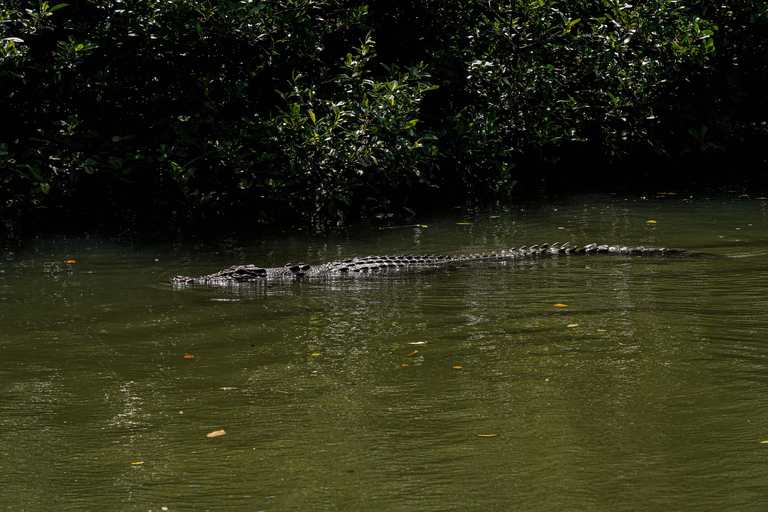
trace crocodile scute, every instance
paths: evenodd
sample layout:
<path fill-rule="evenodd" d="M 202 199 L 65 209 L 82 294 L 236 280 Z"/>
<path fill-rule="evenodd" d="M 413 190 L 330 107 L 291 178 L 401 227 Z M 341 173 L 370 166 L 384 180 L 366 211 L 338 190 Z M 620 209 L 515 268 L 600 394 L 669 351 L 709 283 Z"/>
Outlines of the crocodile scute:
<path fill-rule="evenodd" d="M 363 274 L 381 274 L 389 272 L 414 271 L 444 268 L 481 263 L 506 262 L 551 257 L 598 254 L 639 255 L 644 256 L 685 255 L 685 251 L 673 249 L 600 245 L 594 243 L 580 247 L 570 242 L 562 244 L 556 243 L 505 249 L 499 252 L 453 255 L 391 255 L 348 258 L 336 260 L 318 265 L 312 265 L 301 263 L 270 268 L 251 265 L 236 265 L 212 274 L 198 277 L 177 276 L 169 281 L 175 285 L 220 285 L 248 283 L 290 281 L 326 278 L 336 276 L 351 276 Z"/>

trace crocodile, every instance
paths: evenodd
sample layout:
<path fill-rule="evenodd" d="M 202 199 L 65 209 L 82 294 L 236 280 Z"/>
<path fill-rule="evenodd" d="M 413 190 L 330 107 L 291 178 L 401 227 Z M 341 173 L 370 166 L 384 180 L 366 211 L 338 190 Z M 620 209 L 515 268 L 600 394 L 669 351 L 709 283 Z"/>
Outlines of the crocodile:
<path fill-rule="evenodd" d="M 226 285 L 244 283 L 275 282 L 326 278 L 336 276 L 348 276 L 378 274 L 407 271 L 418 271 L 466 266 L 483 263 L 503 263 L 522 260 L 575 255 L 608 254 L 654 256 L 679 255 L 690 255 L 685 251 L 676 249 L 614 246 L 591 244 L 581 247 L 569 242 L 562 244 L 556 243 L 545 244 L 506 249 L 499 252 L 453 255 L 417 255 L 371 256 L 340 259 L 317 265 L 310 265 L 304 263 L 288 264 L 282 267 L 266 268 L 253 265 L 236 265 L 210 275 L 195 277 L 177 276 L 169 281 L 175 285 Z"/>

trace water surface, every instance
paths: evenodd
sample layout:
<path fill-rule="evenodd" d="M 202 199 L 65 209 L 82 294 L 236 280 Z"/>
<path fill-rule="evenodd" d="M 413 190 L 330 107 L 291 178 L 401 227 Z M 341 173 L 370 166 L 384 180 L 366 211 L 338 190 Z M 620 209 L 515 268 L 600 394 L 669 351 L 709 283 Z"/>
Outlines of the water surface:
<path fill-rule="evenodd" d="M 4 477 L 0 505 L 7 510 L 394 510 L 767 510 L 768 502 L 768 374 L 768 217 L 765 199 L 629 199 L 584 197 L 526 207 L 464 210 L 443 217 L 413 220 L 428 227 L 400 227 L 385 220 L 371 227 L 255 238 L 252 233 L 223 234 L 218 240 L 180 238 L 164 242 L 64 236 L 5 241 L 0 268 L 0 468 Z M 173 288 L 166 280 L 178 274 L 197 276 L 246 262 L 267 266 L 376 254 L 481 252 L 555 240 L 682 248 L 715 256 L 694 258 L 572 257 L 375 278 L 230 287 Z"/>

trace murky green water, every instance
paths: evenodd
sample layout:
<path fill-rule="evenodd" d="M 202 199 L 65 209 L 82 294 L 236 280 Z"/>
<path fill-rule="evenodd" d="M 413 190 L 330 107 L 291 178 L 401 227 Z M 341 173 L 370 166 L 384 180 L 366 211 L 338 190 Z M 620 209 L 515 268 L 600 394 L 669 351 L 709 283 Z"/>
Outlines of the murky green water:
<path fill-rule="evenodd" d="M 460 213 L 437 219 L 420 219 L 428 228 L 359 229 L 254 241 L 248 232 L 214 241 L 182 240 L 150 245 L 134 241 L 61 237 L 5 243 L 0 268 L 0 505 L 5 510 L 513 510 L 767 510 L 768 502 L 768 437 L 768 208 L 764 199 L 623 201 L 589 197 L 525 208 Z M 391 253 L 460 253 L 571 239 L 575 241 L 673 247 L 720 255 L 716 258 L 570 257 L 509 266 L 469 268 L 387 278 L 229 288 L 174 289 L 164 281 L 177 274 L 200 275 L 239 263 L 321 262 L 335 257 Z M 206 434 L 223 429 L 227 435 L 209 438 Z"/>

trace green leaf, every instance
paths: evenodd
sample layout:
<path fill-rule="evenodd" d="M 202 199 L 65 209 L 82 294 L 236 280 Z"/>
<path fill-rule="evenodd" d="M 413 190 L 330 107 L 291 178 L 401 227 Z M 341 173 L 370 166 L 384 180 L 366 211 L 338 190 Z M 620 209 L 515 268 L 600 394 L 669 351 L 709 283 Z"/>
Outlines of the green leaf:
<path fill-rule="evenodd" d="M 36 178 L 38 182 L 42 182 L 42 177 L 40 173 L 36 168 L 31 166 L 26 165 L 23 167 L 26 167 L 29 172 Z"/>
<path fill-rule="evenodd" d="M 62 3 L 62 4 L 58 4 L 55 6 L 51 7 L 48 11 L 48 12 L 52 12 L 67 6 L 70 4 Z"/>

